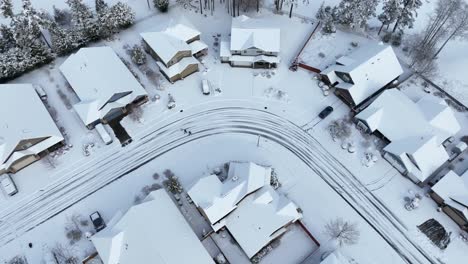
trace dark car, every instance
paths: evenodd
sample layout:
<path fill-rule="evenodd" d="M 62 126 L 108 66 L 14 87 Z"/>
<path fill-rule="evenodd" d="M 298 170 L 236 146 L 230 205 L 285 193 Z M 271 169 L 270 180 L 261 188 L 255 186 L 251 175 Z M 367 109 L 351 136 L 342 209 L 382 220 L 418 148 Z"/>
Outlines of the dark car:
<path fill-rule="evenodd" d="M 322 119 L 324 119 L 333 112 L 334 109 L 332 108 L 334 107 L 328 106 L 326 108 L 322 110 L 319 114 L 319 117 Z"/>
<path fill-rule="evenodd" d="M 94 228 L 95 228 L 96 232 L 98 232 L 102 230 L 106 227 L 106 225 L 103 219 L 99 213 L 99 212 L 96 211 L 90 215 L 90 219 L 93 224 Z"/>

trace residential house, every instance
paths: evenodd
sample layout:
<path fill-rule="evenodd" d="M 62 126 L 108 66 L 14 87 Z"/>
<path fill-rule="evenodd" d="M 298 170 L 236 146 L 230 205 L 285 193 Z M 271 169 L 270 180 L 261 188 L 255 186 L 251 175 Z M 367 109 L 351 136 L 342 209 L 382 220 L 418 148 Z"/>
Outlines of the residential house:
<path fill-rule="evenodd" d="M 167 193 L 163 188 L 150 193 L 140 204 L 132 206 L 125 214 L 119 213 L 114 216 L 108 223 L 106 228 L 94 235 L 91 239 L 101 258 L 105 264 L 130 264 L 141 263 L 164 264 L 197 263 L 209 264 L 214 262 L 181 213 Z"/>
<path fill-rule="evenodd" d="M 146 32 L 140 34 L 146 47 L 157 61 L 160 70 L 169 81 L 174 82 L 187 76 L 199 70 L 198 61 L 194 58 L 197 58 L 207 54 L 208 46 L 200 40 L 200 32 L 192 28 L 182 24 L 178 24 L 168 28 L 164 31 L 156 32 Z"/>
<path fill-rule="evenodd" d="M 468 170 L 463 175 L 459 176 L 454 171 L 450 171 L 433 186 L 430 195 L 448 216 L 454 220 L 463 230 L 468 231 Z"/>
<path fill-rule="evenodd" d="M 323 260 L 321 260 L 320 264 L 349 264 L 356 263 L 345 256 L 338 250 L 335 250 L 327 255 Z"/>
<path fill-rule="evenodd" d="M 200 179 L 189 189 L 188 194 L 200 211 L 210 223 L 215 233 L 224 227 L 228 230 L 247 256 L 251 258 L 272 241 L 285 233 L 288 226 L 302 218 L 297 206 L 286 197 L 278 193 L 270 186 L 271 170 L 250 162 L 230 162 L 227 180 L 221 182 L 217 175 L 210 175 Z"/>
<path fill-rule="evenodd" d="M 50 151 L 54 150 L 60 147 L 64 144 L 64 139 L 48 111 L 31 84 L 2 84 L 0 87 L 0 111 L 1 115 L 0 122 L 0 175 L 4 173 L 14 173 L 18 171 L 43 157 Z"/>
<path fill-rule="evenodd" d="M 232 19 L 232 24 L 230 41 L 221 41 L 220 48 L 220 57 L 222 62 L 230 63 L 231 66 L 249 67 L 256 68 L 272 68 L 276 67 L 280 60 L 279 58 L 280 46 L 280 29 L 268 27 L 262 19 L 255 19 L 242 15 Z"/>
<path fill-rule="evenodd" d="M 109 47 L 93 47 L 89 48 L 82 48 L 74 54 L 70 55 L 68 59 L 60 66 L 60 70 L 72 88 L 79 100 L 73 107 L 85 125 L 90 129 L 94 128 L 97 124 L 101 123 L 106 124 L 113 120 L 117 120 L 128 114 L 134 106 L 136 107 L 148 101 L 148 96 L 145 90 L 113 50 Z"/>
<path fill-rule="evenodd" d="M 336 88 L 336 94 L 348 104 L 352 107 L 356 107 L 378 93 L 396 80 L 404 72 L 391 46 L 380 43 L 373 43 L 361 47 L 351 54 L 347 56 L 343 56 L 336 60 L 336 64 L 328 67 L 320 73 L 323 81 Z"/>
<path fill-rule="evenodd" d="M 444 101 L 429 94 L 415 103 L 403 93 L 397 89 L 391 89 L 385 91 L 374 101 L 356 116 L 358 126 L 369 132 L 373 133 L 385 140 L 388 144 L 384 149 L 384 157 L 402 173 L 416 183 L 423 183 L 428 179 L 450 158 L 442 143 L 449 137 L 454 135 L 460 130 L 460 126 L 451 109 Z"/>

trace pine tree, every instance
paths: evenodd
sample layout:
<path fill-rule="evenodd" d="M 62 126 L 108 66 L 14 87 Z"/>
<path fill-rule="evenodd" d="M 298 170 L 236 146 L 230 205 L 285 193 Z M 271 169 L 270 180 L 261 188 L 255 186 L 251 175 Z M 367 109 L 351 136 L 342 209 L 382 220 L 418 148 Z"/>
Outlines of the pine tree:
<path fill-rule="evenodd" d="M 370 17 L 375 16 L 375 12 L 378 1 L 376 0 L 358 0 L 360 1 L 352 0 L 342 0 L 338 6 L 336 12 L 337 22 L 348 27 L 353 28 L 359 27 L 360 28 L 365 28 Z"/>
<path fill-rule="evenodd" d="M 1 35 L 0 42 L 0 52 L 4 52 L 12 48 L 16 45 L 12 29 L 8 26 L 3 24 L 0 24 L 0 37 Z"/>
<path fill-rule="evenodd" d="M 54 14 L 53 13 L 54 20 L 58 25 L 62 26 L 66 26 L 70 25 L 71 21 L 71 16 L 69 11 L 65 9 L 60 9 L 53 6 L 53 10 Z"/>
<path fill-rule="evenodd" d="M 402 0 L 387 0 L 386 2 L 385 0 L 382 10 L 383 10 L 381 14 L 377 17 L 382 24 L 379 30 L 378 34 L 380 34 L 381 30 L 386 24 L 387 26 L 395 22 L 398 17 L 400 16 Z"/>
<path fill-rule="evenodd" d="M 394 32 L 398 29 L 399 29 L 403 31 L 404 28 L 412 28 L 416 17 L 417 17 L 417 9 L 418 9 L 422 6 L 422 2 L 419 0 L 404 0 L 403 3 L 400 13 L 396 21 L 393 31 Z"/>
<path fill-rule="evenodd" d="M 133 24 L 135 20 L 135 14 L 131 8 L 131 7 L 126 4 L 119 1 L 114 5 L 110 8 L 110 12 L 115 24 L 116 28 L 126 28 Z"/>
<path fill-rule="evenodd" d="M 108 7 L 107 3 L 103 0 L 96 0 L 95 3 L 95 8 L 96 12 L 98 15 L 102 13 L 103 12 L 108 9 Z"/>
<path fill-rule="evenodd" d="M 70 7 L 72 19 L 72 22 L 76 29 L 85 37 L 86 41 L 93 41 L 99 39 L 99 27 L 90 8 L 85 4 L 84 5 L 83 0 L 67 0 L 66 2 Z"/>
<path fill-rule="evenodd" d="M 0 3 L 0 11 L 2 15 L 6 18 L 12 18 L 14 14 L 13 13 L 13 8 L 12 1 L 10 0 L 1 0 Z"/>
<path fill-rule="evenodd" d="M 154 5 L 160 12 L 164 13 L 168 11 L 169 4 L 169 0 L 153 0 Z M 200 3 L 201 5 L 201 0 Z"/>
<path fill-rule="evenodd" d="M 60 56 L 65 55 L 77 49 L 85 44 L 82 40 L 81 34 L 77 33 L 74 29 L 67 29 L 60 27 L 56 22 L 51 22 L 48 26 L 49 31 L 51 35 L 51 40 L 53 49 L 56 54 Z"/>
<path fill-rule="evenodd" d="M 336 32 L 335 21 L 335 16 L 336 8 L 333 8 L 329 6 L 324 6 L 323 2 L 322 4 L 318 11 L 316 15 L 316 18 L 322 22 L 322 32 L 327 34 L 334 33 Z"/>

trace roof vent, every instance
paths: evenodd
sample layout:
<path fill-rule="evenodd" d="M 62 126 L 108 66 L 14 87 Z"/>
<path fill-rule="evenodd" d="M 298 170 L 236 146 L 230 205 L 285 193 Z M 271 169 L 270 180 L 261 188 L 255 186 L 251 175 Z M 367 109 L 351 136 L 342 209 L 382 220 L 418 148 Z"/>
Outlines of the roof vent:
<path fill-rule="evenodd" d="M 238 180 L 240 178 L 236 175 L 232 177 L 232 181 L 234 181 L 234 182 Z"/>

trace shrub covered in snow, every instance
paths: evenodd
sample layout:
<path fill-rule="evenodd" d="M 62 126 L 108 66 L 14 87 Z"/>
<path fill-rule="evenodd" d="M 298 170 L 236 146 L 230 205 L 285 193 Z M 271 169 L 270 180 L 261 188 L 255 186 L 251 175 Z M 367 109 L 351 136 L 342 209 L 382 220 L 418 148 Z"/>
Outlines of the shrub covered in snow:
<path fill-rule="evenodd" d="M 144 52 L 142 47 L 139 45 L 135 45 L 131 48 L 130 53 L 131 51 L 131 58 L 134 63 L 138 65 L 142 65 L 146 63 L 147 60 L 145 52 Z"/>
<path fill-rule="evenodd" d="M 153 0 L 154 5 L 159 11 L 165 13 L 163 12 L 167 12 L 169 5 L 169 0 Z"/>

